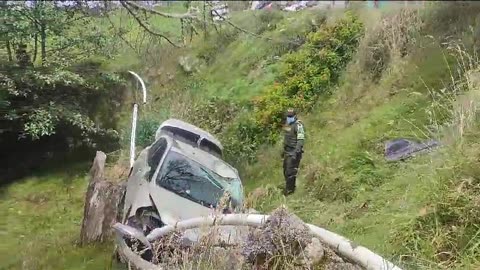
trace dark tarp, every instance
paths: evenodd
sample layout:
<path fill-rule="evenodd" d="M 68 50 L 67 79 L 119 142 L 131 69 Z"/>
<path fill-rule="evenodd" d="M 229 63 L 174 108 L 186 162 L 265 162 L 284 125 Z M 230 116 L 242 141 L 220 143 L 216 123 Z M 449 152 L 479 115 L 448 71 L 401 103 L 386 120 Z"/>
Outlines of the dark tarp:
<path fill-rule="evenodd" d="M 417 154 L 425 152 L 431 150 L 431 149 L 439 146 L 441 143 L 435 140 L 430 140 L 422 142 L 416 142 L 411 140 L 400 138 L 401 139 L 396 139 L 385 142 L 385 157 L 387 161 L 397 161 L 406 159 L 411 157 Z"/>

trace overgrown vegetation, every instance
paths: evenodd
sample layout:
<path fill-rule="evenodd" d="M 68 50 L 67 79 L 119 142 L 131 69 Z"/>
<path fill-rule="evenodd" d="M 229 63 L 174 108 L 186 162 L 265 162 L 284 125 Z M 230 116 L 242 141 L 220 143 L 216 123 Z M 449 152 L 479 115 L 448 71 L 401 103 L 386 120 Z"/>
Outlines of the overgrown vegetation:
<path fill-rule="evenodd" d="M 212 99 L 207 101 L 193 112 L 188 119 L 192 121 L 223 138 L 226 154 L 229 160 L 238 164 L 245 160 L 253 160 L 258 147 L 263 144 L 275 142 L 278 136 L 278 129 L 282 123 L 283 115 L 288 107 L 295 107 L 302 111 L 308 111 L 320 96 L 328 96 L 337 82 L 341 71 L 351 58 L 355 51 L 363 30 L 362 23 L 352 14 L 348 14 L 343 18 L 331 25 L 326 25 L 324 17 L 317 15 L 313 18 L 319 21 L 311 22 L 302 40 L 295 39 L 283 40 L 285 44 L 296 42 L 303 44 L 296 50 L 287 50 L 280 52 L 282 56 L 281 60 L 270 64 L 264 64 L 263 68 L 272 68 L 276 73 L 273 77 L 274 82 L 260 90 L 258 95 L 237 104 L 231 101 L 227 102 L 228 110 L 225 110 L 225 102 L 218 99 Z M 272 15 L 267 16 L 262 13 L 260 17 L 260 29 L 264 23 L 276 30 L 275 23 L 280 23 L 280 19 Z M 222 123 L 222 129 L 219 129 L 217 123 Z M 198 113 L 206 110 L 207 114 Z M 217 34 L 228 38 L 232 38 L 221 34 Z M 256 63 L 260 59 L 253 58 Z M 269 38 L 268 34 L 262 38 Z M 246 41 L 239 41 L 240 45 Z M 200 89 L 195 91 L 202 91 L 202 85 Z M 246 67 L 250 69 L 254 67 L 255 66 Z M 243 110 L 234 109 L 239 107 Z"/>
<path fill-rule="evenodd" d="M 12 104 L 36 104 L 28 109 L 29 114 L 17 114 L 13 141 L 19 133 L 57 144 L 56 135 L 64 137 L 74 136 L 77 142 L 93 139 L 96 132 L 122 126 L 120 143 L 127 145 L 129 114 L 118 113 L 118 108 L 105 106 L 109 99 L 121 97 L 112 91 L 124 83 L 119 76 L 105 71 L 143 65 L 150 96 L 148 106 L 141 106 L 138 130 L 139 145 L 143 147 L 151 143 L 158 124 L 169 117 L 178 117 L 208 130 L 218 136 L 226 148 L 227 159 L 238 167 L 249 195 L 248 206 L 267 212 L 283 204 L 305 221 L 328 228 L 387 257 L 407 269 L 474 269 L 479 266 L 478 199 L 478 158 L 479 154 L 478 95 L 479 81 L 478 48 L 480 4 L 466 3 L 435 3 L 422 8 L 405 8 L 382 11 L 354 7 L 348 12 L 309 12 L 243 11 L 232 14 L 231 24 L 193 23 L 199 35 L 181 35 L 181 22 L 167 24 L 165 18 L 142 17 L 156 30 L 165 30 L 176 43 L 185 42 L 185 47 L 176 49 L 146 35 L 124 9 L 109 17 L 117 30 L 112 36 L 109 20 L 101 20 L 100 41 L 87 38 L 72 39 L 72 50 L 64 50 L 54 56 L 47 52 L 44 66 L 41 55 L 31 62 L 22 62 L 20 40 L 26 39 L 28 50 L 41 35 L 31 24 L 1 27 L 19 27 L 9 37 L 21 54 L 1 63 L 9 70 L 1 74 L 9 90 L 0 94 L 0 109 L 12 112 Z M 307 132 L 307 143 L 300 170 L 298 191 L 286 199 L 279 188 L 283 183 L 278 136 L 284 110 L 290 106 L 299 107 Z M 77 178 L 74 182 L 75 196 L 41 203 L 36 211 L 48 214 L 37 217 L 42 226 L 20 226 L 26 236 L 52 228 L 48 233 L 55 240 L 39 239 L 48 245 L 58 244 L 79 258 L 91 252 L 86 249 L 71 249 L 63 239 L 78 229 L 77 221 L 64 221 L 80 208 L 84 184 Z M 386 163 L 383 154 L 385 141 L 393 138 L 440 139 L 443 146 L 434 152 L 396 163 Z M 6 212 L 27 211 L 21 189 L 29 197 L 33 180 L 9 188 L 3 195 L 7 198 L 0 208 Z M 87 262 L 74 260 L 53 263 L 51 254 L 35 262 L 41 267 L 60 268 L 89 264 L 102 265 L 110 249 L 106 248 L 102 255 Z M 55 50 L 68 43 L 57 41 L 61 36 L 76 33 L 75 26 L 48 32 L 47 44 Z M 97 50 L 88 59 L 61 60 L 64 53 L 79 55 L 93 46 Z M 52 177 L 34 189 L 60 191 L 57 177 Z M 10 260 L 0 260 L 13 269 L 23 261 L 9 255 Z M 63 214 L 47 210 L 57 204 L 71 207 Z M 14 226 L 27 221 L 11 214 L 7 222 Z M 163 9 L 185 12 L 186 7 L 177 5 Z M 16 87 L 25 82 L 43 87 Z M 10 236 L 6 245 L 14 245 L 17 241 Z M 60 15 L 54 24 L 65 23 Z M 117 49 L 120 54 L 105 60 Z M 137 56 L 126 55 L 133 49 Z M 24 16 L 20 13 L 3 16 Z M 68 92 L 68 99 L 60 94 Z M 37 252 L 33 246 L 28 251 Z"/>
<path fill-rule="evenodd" d="M 478 6 L 472 3 L 458 7 L 447 3 L 424 10 L 405 10 L 385 15 L 378 25 L 367 30 L 358 52 L 340 80 L 340 85 L 332 97 L 316 105 L 314 114 L 307 115 L 304 121 L 309 130 L 309 142 L 300 175 L 303 190 L 285 200 L 276 186 L 282 182 L 281 165 L 277 158 L 278 148 L 268 149 L 259 155 L 257 164 L 248 165 L 243 177 L 249 180 L 249 188 L 258 208 L 267 211 L 284 202 L 306 221 L 321 224 L 388 256 L 407 269 L 473 269 L 478 266 L 478 229 L 476 225 L 476 178 L 478 163 L 478 110 L 478 89 L 474 83 L 478 70 L 477 51 L 475 34 L 478 24 L 474 15 L 469 17 Z M 383 144 L 386 140 L 400 137 L 421 140 L 433 138 L 441 139 L 443 147 L 436 152 L 400 163 L 386 163 L 383 157 Z M 262 164 L 270 163 L 274 173 L 263 173 Z M 458 24 L 445 23 L 439 17 L 449 17 Z M 469 11 L 459 12 L 463 7 Z M 253 190 L 260 185 L 264 187 Z"/>
<path fill-rule="evenodd" d="M 31 7 L 21 2 L 7 4 L 2 2 L 1 14 L 2 18 L 1 35 L 3 41 L 1 51 L 5 53 L 0 60 L 0 91 L 2 92 L 1 141 L 3 154 L 1 160 L 3 164 L 14 157 L 15 152 L 19 154 L 16 158 L 24 160 L 23 168 L 12 163 L 2 171 L 4 181 L 19 176 L 11 170 L 31 170 L 37 161 L 29 155 L 38 151 L 61 154 L 83 148 L 102 147 L 106 149 L 117 149 L 118 135 L 116 131 L 117 118 L 123 99 L 123 81 L 120 75 L 102 70 L 102 64 L 116 53 L 110 45 L 116 41 L 110 37 L 108 32 L 101 32 L 95 25 L 96 18 L 86 15 L 83 10 L 77 7 L 59 7 L 53 2 L 35 1 Z"/>

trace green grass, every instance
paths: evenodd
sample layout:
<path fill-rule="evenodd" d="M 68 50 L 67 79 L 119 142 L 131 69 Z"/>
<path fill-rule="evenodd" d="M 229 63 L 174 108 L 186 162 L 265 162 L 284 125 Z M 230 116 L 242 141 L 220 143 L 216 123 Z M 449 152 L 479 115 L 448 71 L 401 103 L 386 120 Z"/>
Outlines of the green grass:
<path fill-rule="evenodd" d="M 88 180 L 86 176 L 87 166 L 82 164 L 73 168 L 65 168 L 65 172 L 52 173 L 52 172 L 37 176 L 33 176 L 8 186 L 1 190 L 0 213 L 2 217 L 0 231 L 2 238 L 0 245 L 0 269 L 109 269 L 113 253 L 111 244 L 80 247 L 78 243 L 83 213 L 84 198 Z"/>
<path fill-rule="evenodd" d="M 201 98 L 216 96 L 237 101 L 247 101 L 262 93 L 265 88 L 273 83 L 277 66 L 277 59 L 291 50 L 295 37 L 305 35 L 311 28 L 312 20 L 317 19 L 319 24 L 323 13 L 304 11 L 297 14 L 274 12 L 253 13 L 249 12 L 232 13 L 232 21 L 243 29 L 258 34 L 258 36 L 242 33 L 231 34 L 231 38 L 218 39 L 212 38 L 206 41 L 202 39 L 192 44 L 194 54 L 205 54 L 214 59 L 206 68 L 196 75 L 194 79 L 202 81 L 203 86 L 191 92 Z M 222 30 L 228 33 L 237 31 L 223 24 Z M 210 51 L 213 46 L 219 49 Z M 218 45 L 222 43 L 227 44 L 226 46 Z"/>
<path fill-rule="evenodd" d="M 334 231 L 393 260 L 408 269 L 474 269 L 480 257 L 478 248 L 480 241 L 476 228 L 477 191 L 480 148 L 478 124 L 472 126 L 463 137 L 450 141 L 440 132 L 429 133 L 426 128 L 433 121 L 443 124 L 449 121 L 448 117 L 433 118 L 427 112 L 432 110 L 430 91 L 437 93 L 451 83 L 452 71 L 457 59 L 448 56 L 445 47 L 419 36 L 407 58 L 393 60 L 378 82 L 370 80 L 366 70 L 356 60 L 366 52 L 360 50 L 343 74 L 331 97 L 322 97 L 312 111 L 301 116 L 307 131 L 307 142 L 298 180 L 298 192 L 287 198 L 281 195 L 283 180 L 280 144 L 261 146 L 257 162 L 239 167 L 248 194 L 258 188 L 266 190 L 263 196 L 255 200 L 254 207 L 263 212 L 267 212 L 283 204 L 306 221 Z M 9 186 L 1 195 L 0 212 L 5 217 L 0 230 L 4 239 L 1 243 L 0 269 L 17 269 L 25 265 L 25 269 L 104 269 L 110 266 L 112 248 L 108 244 L 81 248 L 77 246 L 83 209 L 83 199 L 87 182 L 84 168 L 73 174 L 53 173 L 27 179 Z M 219 40 L 196 38 L 189 48 L 175 51 L 164 47 L 158 47 L 164 54 L 152 54 L 158 66 L 149 66 L 145 73 L 153 69 L 163 70 L 160 76 L 151 75 L 148 84 L 152 101 L 140 114 L 150 124 L 161 121 L 172 115 L 173 107 L 179 112 L 202 100 L 216 96 L 240 103 L 262 94 L 266 87 L 272 84 L 277 73 L 276 57 L 295 49 L 239 32 L 217 48 Z M 233 21 L 240 26 L 276 40 L 290 38 L 298 32 L 306 33 L 313 19 L 321 20 L 321 15 L 300 12 L 282 16 L 262 19 L 249 13 L 234 15 Z M 383 156 L 383 145 L 386 140 L 401 137 L 423 140 L 433 135 L 449 143 L 436 151 L 403 162 L 387 163 Z M 177 57 L 186 54 L 209 54 L 210 61 L 199 73 L 192 75 L 184 74 L 179 70 Z M 113 61 L 114 65 L 127 65 L 142 63 L 139 58 L 126 55 Z M 437 254 L 446 248 L 455 254 L 454 260 L 442 260 Z M 377 14 L 362 14 L 370 30 L 373 18 L 380 18 Z M 458 191 L 459 183 L 471 181 L 468 191 Z M 269 26 L 261 20 L 275 22 L 276 28 L 260 28 Z M 176 77 L 169 82 L 164 75 L 168 71 Z M 165 28 L 174 31 L 178 25 L 173 22 Z M 127 112 L 124 117 L 126 127 L 130 116 Z M 459 231 L 453 232 L 452 223 Z"/>
<path fill-rule="evenodd" d="M 357 67 L 354 60 L 331 98 L 320 103 L 311 113 L 301 116 L 307 131 L 307 143 L 299 175 L 299 189 L 294 195 L 284 198 L 279 187 L 283 186 L 282 164 L 279 157 L 280 145 L 270 148 L 261 149 L 257 163 L 248 165 L 241 171 L 248 192 L 261 188 L 266 190 L 268 195 L 257 199 L 256 207 L 263 212 L 267 212 L 283 204 L 307 222 L 323 226 L 379 253 L 410 269 L 431 269 L 446 268 L 471 269 L 479 258 L 476 243 L 480 243 L 480 239 L 475 232 L 470 232 L 469 218 L 458 218 L 467 215 L 469 205 L 458 202 L 448 196 L 459 183 L 475 174 L 471 167 L 478 166 L 478 137 L 472 136 L 464 140 L 460 138 L 436 151 L 404 162 L 388 163 L 383 159 L 383 144 L 386 140 L 402 137 L 424 140 L 431 136 L 426 128 L 432 119 L 427 113 L 432 102 L 428 94 L 428 89 L 434 92 L 443 88 L 452 81 L 449 66 L 453 66 L 451 57 L 444 57 L 444 51 L 435 45 L 429 45 L 423 49 L 419 49 L 412 55 L 395 64 L 395 68 L 386 73 L 378 84 L 370 81 Z M 424 211 L 429 207 L 440 208 L 440 203 L 446 213 L 437 212 L 436 216 L 449 215 L 450 211 L 457 213 L 458 224 L 474 248 L 470 253 L 460 250 L 453 261 L 443 261 L 437 256 L 444 242 L 455 242 L 447 251 L 455 252 L 465 244 L 448 236 L 442 237 L 442 232 L 449 232 L 449 223 L 438 218 L 437 223 L 439 235 L 434 238 L 432 233 L 421 234 L 431 226 L 435 228 L 434 218 L 423 222 Z M 470 129 L 470 134 L 479 134 L 478 125 Z M 400 255 L 411 255 L 408 261 Z M 434 119 L 441 123 L 448 119 Z M 265 164 L 269 165 L 265 171 Z"/>

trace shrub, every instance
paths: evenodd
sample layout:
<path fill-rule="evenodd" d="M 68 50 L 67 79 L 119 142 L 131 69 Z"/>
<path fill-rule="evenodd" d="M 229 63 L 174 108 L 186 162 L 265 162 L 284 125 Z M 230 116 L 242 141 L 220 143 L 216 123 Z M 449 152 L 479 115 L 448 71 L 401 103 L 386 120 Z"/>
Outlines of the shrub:
<path fill-rule="evenodd" d="M 381 23 L 376 26 L 364 40 L 360 46 L 360 55 L 359 59 L 360 65 L 371 77 L 375 81 L 379 80 L 393 58 L 400 58 L 406 56 L 411 48 L 416 44 L 415 39 L 419 32 L 423 24 L 417 11 L 409 9 L 404 9 L 394 15 L 382 18 Z"/>
<path fill-rule="evenodd" d="M 282 63 L 278 83 L 270 87 L 264 96 L 258 98 L 254 101 L 255 107 L 254 111 L 256 123 L 264 128 L 272 130 L 281 125 L 283 114 L 288 107 L 295 107 L 301 110 L 308 110 L 320 95 L 329 94 L 330 86 L 337 82 L 341 72 L 353 55 L 363 31 L 363 24 L 355 17 L 350 14 L 334 25 L 326 27 L 308 35 L 306 44 L 297 52 L 287 54 Z"/>
<path fill-rule="evenodd" d="M 324 25 L 325 16 L 322 12 L 312 20 L 310 16 L 305 16 L 299 22 L 306 33 L 301 33 L 300 49 L 285 55 L 279 64 L 279 69 L 275 84 L 268 86 L 263 95 L 253 98 L 249 104 L 237 104 L 217 98 L 213 98 L 188 109 L 188 120 L 219 136 L 224 145 L 227 158 L 233 162 L 239 162 L 243 159 L 250 161 L 254 159 L 256 150 L 262 143 L 274 143 L 279 138 L 278 129 L 282 124 L 285 110 L 289 107 L 294 107 L 301 111 L 308 111 L 320 96 L 330 94 L 332 87 L 337 83 L 343 69 L 351 59 L 357 47 L 360 38 L 363 34 L 363 25 L 356 16 L 350 13 L 332 25 Z M 235 38 L 237 33 L 233 31 L 215 34 L 211 44 L 199 49 L 199 56 L 209 61 L 213 61 L 213 56 Z M 281 19 L 277 13 L 260 13 L 259 20 L 264 24 L 275 23 Z M 238 17 L 236 23 L 250 23 L 242 20 Z M 227 38 L 228 41 L 218 43 L 220 38 Z M 241 110 L 248 112 L 239 117 Z M 229 127 L 226 123 L 232 123 Z M 291 37 L 291 33 L 286 36 Z"/>
<path fill-rule="evenodd" d="M 259 17 L 258 15 L 259 26 L 256 32 L 258 34 L 260 34 L 266 31 L 274 30 L 276 28 L 276 24 L 280 22 L 283 18 L 284 17 L 282 12 L 266 10 L 261 10 Z"/>
<path fill-rule="evenodd" d="M 207 100 L 202 103 L 198 103 L 194 105 L 191 109 L 191 121 L 197 125 L 205 129 L 214 134 L 219 134 L 224 128 L 226 123 L 227 123 L 233 119 L 240 108 L 238 104 L 230 100 L 214 97 Z"/>
<path fill-rule="evenodd" d="M 249 118 L 240 119 L 233 125 L 228 128 L 222 135 L 222 141 L 224 145 L 226 158 L 237 165 L 242 161 L 251 161 L 255 160 L 255 153 L 259 145 L 258 141 L 263 141 L 260 137 L 264 136 L 265 129 L 261 129 L 261 127 L 256 124 L 252 118 L 248 117 Z"/>
<path fill-rule="evenodd" d="M 284 61 L 278 78 L 280 82 L 279 89 L 274 89 L 268 92 L 281 93 L 285 98 L 292 99 L 297 99 L 298 104 L 293 104 L 302 107 L 309 107 L 309 103 L 313 101 L 320 95 L 327 94 L 331 85 L 337 82 L 341 71 L 351 58 L 355 50 L 363 30 L 361 22 L 356 18 L 351 15 L 347 15 L 347 17 L 341 20 L 333 26 L 329 26 L 311 33 L 307 37 L 307 42 L 298 52 L 287 55 Z"/>
<path fill-rule="evenodd" d="M 148 146 L 154 142 L 155 140 L 155 134 L 160 124 L 157 120 L 149 119 L 151 118 L 147 118 L 145 119 L 141 119 L 139 120 L 137 125 L 136 144 L 139 146 L 144 147 Z"/>
<path fill-rule="evenodd" d="M 215 56 L 219 54 L 219 52 L 223 51 L 226 47 L 236 39 L 240 32 L 239 30 L 230 28 L 225 29 L 219 29 L 219 32 L 211 33 L 208 39 L 198 45 L 197 50 L 197 56 L 208 64 L 212 64 L 215 59 Z"/>

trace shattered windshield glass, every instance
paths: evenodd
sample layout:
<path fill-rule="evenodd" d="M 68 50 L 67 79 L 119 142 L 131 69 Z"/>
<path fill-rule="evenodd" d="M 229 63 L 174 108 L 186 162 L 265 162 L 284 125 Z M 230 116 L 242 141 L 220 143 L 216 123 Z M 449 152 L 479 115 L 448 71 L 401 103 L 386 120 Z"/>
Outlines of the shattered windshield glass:
<path fill-rule="evenodd" d="M 171 151 L 167 155 L 156 180 L 156 184 L 183 197 L 208 207 L 216 207 L 220 199 L 223 195 L 225 191 L 229 191 L 232 197 L 232 201 L 233 207 L 237 207 L 241 201 L 241 192 L 237 191 L 238 187 L 233 183 L 240 181 L 232 181 L 232 179 L 222 177 L 209 169 L 177 152 Z"/>

